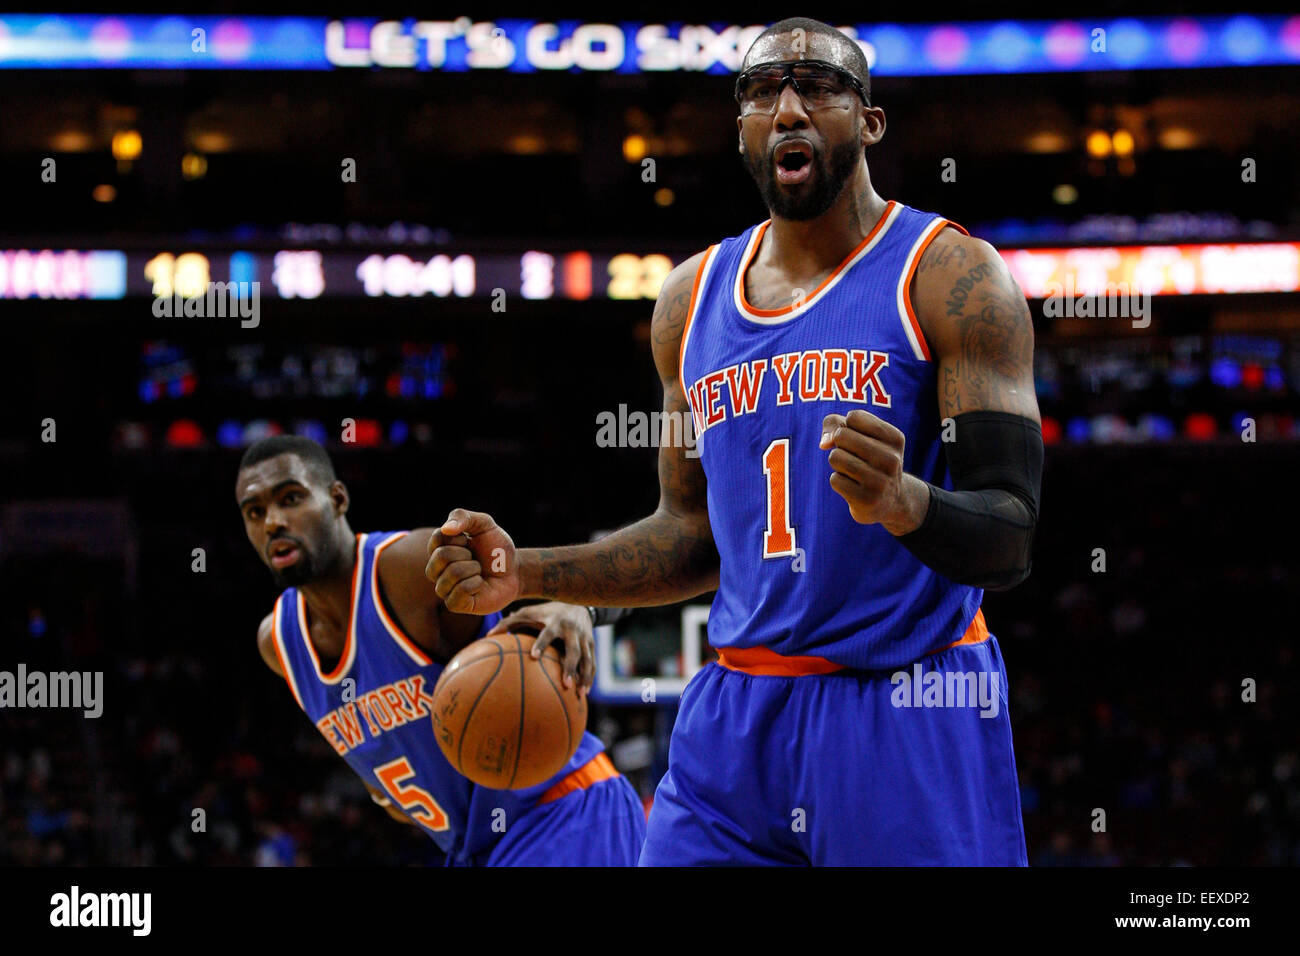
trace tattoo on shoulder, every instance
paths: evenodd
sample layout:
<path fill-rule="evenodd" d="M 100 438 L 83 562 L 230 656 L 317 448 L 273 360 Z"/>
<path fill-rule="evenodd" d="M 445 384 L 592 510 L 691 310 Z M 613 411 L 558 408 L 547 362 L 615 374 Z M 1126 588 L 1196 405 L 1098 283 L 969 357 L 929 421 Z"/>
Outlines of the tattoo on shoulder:
<path fill-rule="evenodd" d="M 656 305 L 655 320 L 652 324 L 652 334 L 655 344 L 660 345 L 670 344 L 680 338 L 689 309 L 694 284 L 693 274 L 689 277 L 684 277 L 672 287 L 667 287 L 663 290 L 667 297 L 662 297 Z"/>
<path fill-rule="evenodd" d="M 955 415 L 967 408 L 1003 409 L 1017 407 L 1016 392 L 1025 388 L 1027 376 L 1032 376 L 1032 327 L 1025 302 L 1011 290 L 995 285 L 986 295 L 979 311 L 969 315 L 961 313 L 956 321 L 960 344 L 959 357 L 944 369 L 943 387 L 945 415 Z"/>
<path fill-rule="evenodd" d="M 955 242 L 950 242 L 941 246 L 936 244 L 932 252 L 924 257 L 919 271 L 932 271 L 937 269 L 958 268 L 964 264 L 968 253 L 965 248 Z"/>
<path fill-rule="evenodd" d="M 994 277 L 995 273 L 991 263 L 981 263 L 971 269 L 954 284 L 948 294 L 947 303 L 947 316 L 957 316 L 963 314 L 969 295 L 981 281 Z"/>

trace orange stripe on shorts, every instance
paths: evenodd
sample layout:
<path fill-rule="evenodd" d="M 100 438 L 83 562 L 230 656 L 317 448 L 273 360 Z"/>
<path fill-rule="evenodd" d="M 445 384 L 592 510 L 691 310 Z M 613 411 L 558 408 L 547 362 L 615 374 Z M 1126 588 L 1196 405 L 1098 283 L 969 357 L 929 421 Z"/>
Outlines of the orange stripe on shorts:
<path fill-rule="evenodd" d="M 545 792 L 538 801 L 539 805 L 555 801 L 575 791 L 586 789 L 596 783 L 619 776 L 618 772 L 606 754 L 602 751 L 585 764 L 568 774 Z"/>

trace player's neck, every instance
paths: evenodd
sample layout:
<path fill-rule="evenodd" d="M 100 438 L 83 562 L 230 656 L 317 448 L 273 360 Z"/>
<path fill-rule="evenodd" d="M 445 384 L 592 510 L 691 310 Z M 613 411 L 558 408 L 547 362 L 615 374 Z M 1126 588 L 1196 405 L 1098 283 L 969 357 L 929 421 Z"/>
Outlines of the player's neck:
<path fill-rule="evenodd" d="M 341 655 L 352 613 L 353 574 L 358 560 L 357 545 L 358 539 L 346 525 L 340 532 L 339 558 L 335 566 L 326 574 L 299 588 L 307 607 L 310 635 L 319 657 L 336 659 Z"/>
<path fill-rule="evenodd" d="M 877 224 L 887 208 L 887 202 L 875 192 L 864 163 L 855 175 L 848 181 L 835 201 L 822 215 L 810 220 L 790 220 L 773 216 L 760 256 L 765 263 L 794 275 L 813 274 L 837 267 L 861 243 Z"/>

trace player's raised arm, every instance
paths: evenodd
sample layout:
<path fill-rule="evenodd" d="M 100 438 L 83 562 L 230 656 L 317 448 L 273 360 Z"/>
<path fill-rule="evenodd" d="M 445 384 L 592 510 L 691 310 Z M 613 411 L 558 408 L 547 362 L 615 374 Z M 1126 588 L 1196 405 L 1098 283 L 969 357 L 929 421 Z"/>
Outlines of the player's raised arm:
<path fill-rule="evenodd" d="M 936 363 L 940 417 L 952 420 L 953 439 L 944 444 L 955 491 L 944 490 L 902 471 L 904 436 L 897 428 L 862 409 L 825 418 L 822 447 L 830 451 L 831 485 L 846 501 L 855 521 L 881 524 L 927 565 L 957 582 L 993 590 L 1006 590 L 1028 577 L 1033 536 L 1037 520 L 1044 453 L 1032 372 L 1033 328 L 1026 301 L 1000 256 L 989 244 L 949 228 L 940 232 L 923 256 L 911 290 L 916 313 Z"/>
<path fill-rule="evenodd" d="M 699 459 L 686 456 L 687 448 L 679 442 L 661 444 L 659 455 L 660 501 L 655 513 L 596 542 L 569 547 L 516 550 L 510 537 L 486 514 L 456 509 L 429 542 L 428 576 L 449 608 L 467 613 L 491 613 L 522 597 L 544 597 L 576 604 L 595 604 L 618 607 L 658 605 L 682 600 L 716 588 L 719 564 L 707 513 L 705 473 Z M 702 259 L 701 253 L 674 268 L 660 290 L 651 326 L 654 356 L 664 389 L 664 411 L 683 421 L 691 415 L 678 375 L 680 348 L 696 273 Z"/>

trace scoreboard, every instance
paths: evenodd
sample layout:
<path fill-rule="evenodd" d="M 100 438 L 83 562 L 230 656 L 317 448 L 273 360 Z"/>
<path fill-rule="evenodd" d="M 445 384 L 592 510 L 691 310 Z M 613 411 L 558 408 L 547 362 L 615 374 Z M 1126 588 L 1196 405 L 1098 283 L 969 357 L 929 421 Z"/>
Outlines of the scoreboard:
<path fill-rule="evenodd" d="M 502 295 L 535 300 L 653 300 L 674 265 L 690 253 L 565 251 L 455 252 L 409 247 L 402 251 L 353 251 L 287 248 L 274 251 L 216 250 L 0 250 L 0 299 L 120 299 L 130 297 L 200 297 L 211 283 L 239 284 L 244 288 L 257 281 L 259 294 L 279 299 L 367 298 L 500 299 Z M 1147 246 L 1001 249 L 1000 253 L 1025 294 L 1034 300 L 1056 295 L 1099 294 L 1113 289 L 1159 295 L 1300 292 L 1300 242 L 1265 242 Z"/>
<path fill-rule="evenodd" d="M 675 262 L 665 254 L 607 253 L 571 251 L 473 254 L 408 250 L 400 252 L 357 252 L 286 249 L 268 252 L 177 249 L 170 251 L 72 250 L 0 250 L 0 299 L 114 299 L 179 295 L 184 298 L 202 296 L 210 283 L 259 283 L 259 294 L 283 299 L 354 298 L 494 298 L 503 294 L 536 300 L 653 299 Z"/>

